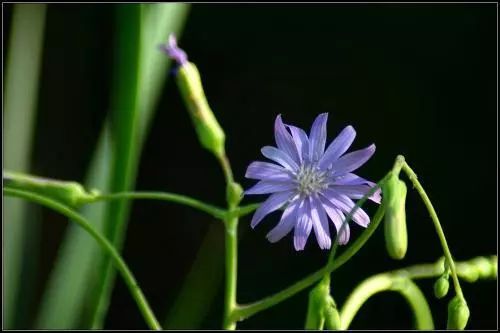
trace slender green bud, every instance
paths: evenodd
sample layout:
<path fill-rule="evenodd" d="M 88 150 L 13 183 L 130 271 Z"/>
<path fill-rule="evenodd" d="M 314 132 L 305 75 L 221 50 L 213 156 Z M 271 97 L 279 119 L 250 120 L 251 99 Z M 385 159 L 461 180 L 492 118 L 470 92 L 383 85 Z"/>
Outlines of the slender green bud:
<path fill-rule="evenodd" d="M 405 202 L 407 191 L 406 184 L 394 174 L 392 174 L 383 185 L 383 189 L 382 189 L 385 211 L 385 218 L 384 227 L 386 248 L 390 257 L 394 259 L 403 259 L 406 253 L 408 240 L 407 239 L 406 217 L 405 210 Z"/>
<path fill-rule="evenodd" d="M 329 278 L 323 280 L 314 287 L 309 294 L 308 307 L 305 326 L 305 330 L 318 329 L 323 329 L 325 321 L 325 314 L 324 309 L 328 299 L 330 290 L 329 285 Z"/>
<path fill-rule="evenodd" d="M 495 278 L 496 276 L 494 264 L 494 262 L 484 257 L 477 257 L 473 259 L 470 262 L 476 269 L 479 275 L 479 278 L 486 279 L 491 278 Z"/>
<path fill-rule="evenodd" d="M 224 156 L 224 151 L 225 135 L 222 129 L 214 115 L 206 99 L 202 85 L 199 72 L 196 66 L 192 62 L 187 62 L 179 67 L 177 75 L 177 82 L 182 96 L 187 107 L 197 133 L 199 139 L 202 146 L 219 157 Z"/>
<path fill-rule="evenodd" d="M 448 303 L 448 312 L 447 329 L 455 329 L 462 330 L 466 327 L 468 320 L 470 316 L 470 311 L 465 301 L 458 296 L 456 296 Z"/>
<path fill-rule="evenodd" d="M 434 284 L 434 294 L 436 298 L 440 299 L 446 296 L 449 290 L 449 283 L 448 276 L 442 275 Z"/>
<path fill-rule="evenodd" d="M 333 300 L 330 295 L 328 302 L 328 303 L 324 310 L 325 324 L 326 328 L 330 330 L 337 330 L 341 329 L 341 321 L 339 312 L 335 304 L 334 300 Z"/>
<path fill-rule="evenodd" d="M 237 206 L 241 200 L 243 196 L 243 189 L 240 184 L 235 182 L 232 182 L 227 185 L 227 194 L 226 192 L 227 198 L 227 202 L 232 206 Z"/>
<path fill-rule="evenodd" d="M 9 171 L 4 171 L 3 176 L 4 186 L 14 189 L 33 192 L 53 199 L 71 207 L 77 207 L 85 203 L 90 201 L 100 193 L 96 190 L 92 190 L 91 192 L 87 192 L 81 184 L 71 181 L 63 181 L 45 178 Z"/>
<path fill-rule="evenodd" d="M 472 283 L 476 281 L 477 281 L 480 276 L 479 270 L 475 266 L 470 263 L 464 263 L 459 272 L 460 277 L 462 278 L 468 282 Z"/>

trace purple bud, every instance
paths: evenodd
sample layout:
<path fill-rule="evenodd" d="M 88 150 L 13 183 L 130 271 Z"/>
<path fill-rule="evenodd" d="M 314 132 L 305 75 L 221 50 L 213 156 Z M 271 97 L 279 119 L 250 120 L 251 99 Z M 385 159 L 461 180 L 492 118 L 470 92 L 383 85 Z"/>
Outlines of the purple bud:
<path fill-rule="evenodd" d="M 165 52 L 166 52 L 168 56 L 182 66 L 186 64 L 188 62 L 187 58 L 187 54 L 181 49 L 177 46 L 177 40 L 174 34 L 172 33 L 169 37 L 167 44 L 165 46 L 164 44 L 160 45 L 160 49 Z"/>

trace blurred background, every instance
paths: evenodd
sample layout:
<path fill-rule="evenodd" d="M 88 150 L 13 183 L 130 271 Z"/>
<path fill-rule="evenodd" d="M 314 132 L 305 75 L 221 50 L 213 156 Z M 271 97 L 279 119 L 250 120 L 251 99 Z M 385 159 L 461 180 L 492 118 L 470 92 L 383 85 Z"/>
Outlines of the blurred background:
<path fill-rule="evenodd" d="M 319 112 L 329 112 L 328 139 L 332 140 L 346 125 L 353 125 L 358 134 L 351 149 L 359 149 L 375 142 L 378 152 L 357 173 L 376 182 L 388 171 L 397 155 L 402 153 L 420 178 L 440 217 L 451 250 L 457 261 L 497 253 L 497 6 L 493 4 L 301 4 L 272 5 L 244 4 L 192 4 L 171 15 L 179 35 L 179 43 L 200 70 L 209 103 L 226 133 L 228 153 L 236 179 L 246 188 L 254 183 L 243 178 L 248 163 L 262 159 L 260 147 L 274 143 L 273 121 L 280 112 L 285 122 L 308 129 Z M 106 117 L 111 113 L 115 58 L 127 50 L 116 49 L 116 11 L 120 4 L 47 4 L 40 52 L 36 54 L 26 40 L 21 53 L 29 58 L 39 57 L 38 97 L 34 106 L 32 137 L 25 170 L 40 176 L 84 182 Z M 159 318 L 167 320 L 166 328 L 220 328 L 222 316 L 223 234 L 221 224 L 206 215 L 179 205 L 150 201 L 133 201 L 122 253 Z M 166 74 L 140 156 L 135 189 L 179 192 L 223 207 L 224 201 L 223 175 L 213 157 L 200 147 L 170 70 L 165 66 L 151 69 Z M 319 249 L 312 234 L 304 252 L 294 252 L 291 236 L 273 245 L 264 237 L 280 217 L 275 213 L 252 231 L 247 217 L 240 222 L 238 300 L 242 303 L 253 301 L 283 288 L 323 266 L 328 254 Z M 26 220 L 16 281 L 20 284 L 10 328 L 40 328 L 40 307 L 69 227 L 65 218 L 47 209 L 26 206 L 32 216 Z M 354 287 L 369 275 L 405 266 L 437 260 L 443 254 L 428 214 L 417 194 L 409 189 L 407 204 L 409 247 L 406 258 L 399 263 L 387 257 L 381 228 L 355 257 L 332 276 L 332 292 L 338 304 L 342 304 Z M 412 329 L 412 317 L 404 300 L 394 293 L 382 293 L 369 300 L 354 319 L 351 329 Z M 243 329 L 302 329 L 304 324 L 308 292 L 304 292 L 237 325 Z M 461 282 L 471 311 L 469 329 L 493 329 L 497 326 L 497 281 Z M 121 277 L 117 276 L 104 329 L 139 329 L 147 328 Z M 194 283 L 214 291 L 214 295 L 190 295 L 197 320 L 176 320 L 176 299 L 198 256 L 208 257 L 210 264 L 200 267 Z M 439 301 L 432 294 L 433 279 L 418 281 L 430 304 L 437 329 L 445 329 L 448 297 Z M 4 58 L 12 46 L 13 4 L 3 4 Z M 23 119 L 4 128 L 4 145 L 14 145 L 13 156 L 18 152 L 15 135 Z M 363 230 L 353 224 L 351 240 L 356 239 Z M 245 198 L 244 203 L 259 202 L 265 198 Z M 377 207 L 368 203 L 366 210 L 372 215 Z M 151 51 L 158 54 L 157 43 L 150 44 Z M 10 167 L 7 151 L 4 156 L 5 167 Z M 86 328 L 76 320 L 70 327 Z"/>

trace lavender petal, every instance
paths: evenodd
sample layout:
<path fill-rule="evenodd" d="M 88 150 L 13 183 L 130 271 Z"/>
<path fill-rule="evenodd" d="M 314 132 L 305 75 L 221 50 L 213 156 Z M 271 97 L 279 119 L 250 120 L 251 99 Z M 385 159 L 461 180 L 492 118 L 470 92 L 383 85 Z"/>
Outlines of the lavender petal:
<path fill-rule="evenodd" d="M 344 245 L 348 243 L 350 236 L 350 228 L 347 222 L 343 227 L 343 223 L 345 219 L 344 214 L 337 208 L 326 198 L 320 196 L 320 200 L 323 205 L 323 208 L 333 223 L 335 227 L 337 232 L 338 242 L 339 244 Z M 342 232 L 340 235 L 339 233 L 342 227 Z"/>
<path fill-rule="evenodd" d="M 298 166 L 296 162 L 288 155 L 284 152 L 280 150 L 275 147 L 270 146 L 266 146 L 261 149 L 262 154 L 266 157 L 272 160 L 286 168 L 291 171 L 297 171 L 299 167 Z"/>
<path fill-rule="evenodd" d="M 291 125 L 287 125 L 291 132 L 293 140 L 296 146 L 299 153 L 300 161 L 310 161 L 309 146 L 309 139 L 305 131 L 297 127 Z"/>
<path fill-rule="evenodd" d="M 322 204 L 317 198 L 311 196 L 311 216 L 313 227 L 316 237 L 318 243 L 321 249 L 329 249 L 331 246 L 331 241 L 327 216 Z"/>
<path fill-rule="evenodd" d="M 298 205 L 297 216 L 298 220 L 294 230 L 294 246 L 296 251 L 300 251 L 304 249 L 312 228 L 312 223 L 310 215 L 310 207 L 309 200 L 303 200 L 299 206 Z"/>
<path fill-rule="evenodd" d="M 276 116 L 274 132 L 276 143 L 278 148 L 294 159 L 295 163 L 300 163 L 300 159 L 298 151 L 293 139 L 291 135 L 287 130 L 284 125 L 282 121 L 281 115 Z"/>
<path fill-rule="evenodd" d="M 332 164 L 331 167 L 333 174 L 341 174 L 350 172 L 357 169 L 362 165 L 374 154 L 375 150 L 375 145 L 373 144 L 369 146 L 369 147 L 349 153 L 341 157 Z"/>
<path fill-rule="evenodd" d="M 348 150 L 354 140 L 356 136 L 356 132 L 352 126 L 346 126 L 341 132 L 332 142 L 328 147 L 321 159 L 318 165 L 320 169 L 325 170 L 343 154 Z"/>
<path fill-rule="evenodd" d="M 245 176 L 246 178 L 255 179 L 262 180 L 260 179 L 275 180 L 291 180 L 293 179 L 290 174 L 288 170 L 278 165 L 272 163 L 257 161 L 250 163 L 247 169 Z"/>
<path fill-rule="evenodd" d="M 323 192 L 323 196 L 330 201 L 333 205 L 341 210 L 346 214 L 350 213 L 355 205 L 353 201 L 345 195 L 331 189 L 327 189 Z M 370 218 L 369 217 L 364 210 L 358 207 L 352 216 L 352 220 L 359 225 L 363 227 L 367 227 L 370 222 Z"/>
<path fill-rule="evenodd" d="M 266 237 L 270 242 L 274 243 L 280 240 L 288 234 L 292 230 L 295 225 L 297 221 L 297 216 L 296 211 L 299 203 L 296 201 L 290 203 L 283 213 L 281 217 L 280 222 L 268 233 Z"/>
<path fill-rule="evenodd" d="M 251 221 L 251 227 L 253 228 L 267 215 L 282 207 L 289 200 L 296 194 L 290 190 L 286 192 L 281 192 L 275 193 L 268 197 L 259 207 L 254 214 Z"/>
<path fill-rule="evenodd" d="M 277 181 L 261 180 L 256 184 L 252 187 L 244 192 L 245 195 L 256 194 L 266 194 L 278 192 L 288 191 L 292 190 L 296 188 L 295 184 L 289 181 Z"/>
<path fill-rule="evenodd" d="M 352 199 L 360 199 L 370 191 L 373 186 L 365 185 L 331 185 L 330 188 L 334 190 L 347 196 Z M 367 198 L 379 204 L 380 204 L 381 200 L 381 192 L 378 188 L 374 193 L 374 194 Z"/>
<path fill-rule="evenodd" d="M 328 115 L 327 113 L 322 113 L 316 117 L 311 128 L 309 139 L 309 149 L 313 161 L 316 161 L 320 159 L 324 152 L 326 141 L 327 132 L 326 127 Z"/>

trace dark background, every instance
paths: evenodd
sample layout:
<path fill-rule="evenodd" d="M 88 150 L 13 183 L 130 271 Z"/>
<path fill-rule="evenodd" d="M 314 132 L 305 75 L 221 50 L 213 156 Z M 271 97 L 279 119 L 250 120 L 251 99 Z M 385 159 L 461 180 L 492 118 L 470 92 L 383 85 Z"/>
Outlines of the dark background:
<path fill-rule="evenodd" d="M 254 160 L 261 160 L 260 147 L 273 143 L 273 121 L 279 112 L 286 122 L 308 129 L 319 112 L 329 112 L 328 139 L 332 140 L 345 125 L 352 124 L 358 134 L 352 150 L 376 143 L 377 154 L 357 173 L 376 182 L 389 170 L 397 154 L 403 154 L 420 178 L 440 216 L 452 253 L 459 260 L 497 253 L 497 63 L 496 4 L 400 4 L 246 5 L 194 4 L 179 42 L 199 68 L 209 102 L 227 135 L 227 149 L 236 178 L 245 188 L 254 183 L 243 178 L 247 164 Z M 37 175 L 83 181 L 102 123 L 109 108 L 112 62 L 114 5 L 51 5 L 48 9 L 33 166 Z M 160 318 L 174 301 L 210 223 L 210 217 L 183 207 L 156 202 L 139 201 L 134 203 L 123 254 Z M 200 148 L 173 79 L 168 81 L 143 152 L 136 189 L 180 192 L 219 205 L 224 205 L 223 176 L 212 156 Z M 290 235 L 275 245 L 268 243 L 264 236 L 278 220 L 274 214 L 252 232 L 248 217 L 241 221 L 238 298 L 240 302 L 253 301 L 286 286 L 322 266 L 328 254 L 319 249 L 312 234 L 304 252 L 295 253 Z M 390 261 L 385 251 L 382 229 L 378 230 L 364 248 L 332 277 L 333 296 L 341 305 L 358 282 L 375 273 L 422 262 L 434 262 L 442 253 L 426 209 L 414 191 L 409 191 L 407 203 L 409 250 L 403 262 Z M 412 318 L 403 298 L 386 292 L 369 300 L 357 315 L 350 328 L 394 329 L 412 327 Z M 240 324 L 238 328 L 302 329 L 307 305 L 307 291 Z M 481 281 L 473 284 L 461 282 L 472 314 L 468 328 L 497 328 L 497 281 Z M 43 237 L 40 246 L 39 278 L 35 287 L 40 295 L 65 228 L 64 218 L 44 210 Z M 122 280 L 118 276 L 105 328 L 146 328 Z M 445 329 L 448 298 L 438 301 L 432 295 L 432 280 L 417 282 L 429 299 L 437 328 Z M 223 295 L 222 288 L 202 328 L 220 328 Z M 363 230 L 353 225 L 351 241 Z M 7 37 L 10 5 L 5 8 Z M 254 196 L 243 202 L 258 202 Z M 376 207 L 372 205 L 366 209 L 372 214 Z"/>

